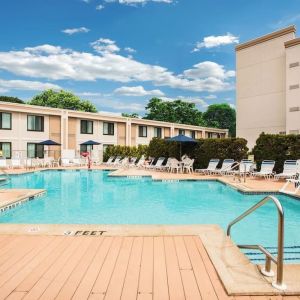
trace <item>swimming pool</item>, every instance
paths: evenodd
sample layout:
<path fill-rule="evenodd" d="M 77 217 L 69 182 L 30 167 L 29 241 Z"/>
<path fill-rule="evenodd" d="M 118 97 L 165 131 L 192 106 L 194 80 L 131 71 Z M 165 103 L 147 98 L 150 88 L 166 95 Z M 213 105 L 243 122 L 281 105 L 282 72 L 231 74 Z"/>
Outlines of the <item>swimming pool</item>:
<path fill-rule="evenodd" d="M 11 182 L 4 188 L 42 188 L 47 190 L 47 195 L 0 214 L 0 223 L 21 223 L 50 224 L 54 223 L 67 224 L 218 224 L 225 230 L 229 222 L 266 195 L 245 195 L 219 182 L 213 181 L 190 181 L 172 182 L 154 181 L 150 178 L 117 178 L 108 176 L 109 171 L 89 171 L 85 170 L 71 171 L 55 171 L 51 170 L 23 175 L 13 176 Z M 276 246 L 277 222 L 277 211 L 270 202 L 239 224 L 233 227 L 232 236 L 239 243 L 261 243 L 267 246 Z M 299 239 L 300 217 L 300 201 L 284 195 L 276 195 L 281 201 L 285 209 L 286 221 L 285 229 L 286 233 L 285 242 L 286 246 L 295 246 L 300 245 Z"/>

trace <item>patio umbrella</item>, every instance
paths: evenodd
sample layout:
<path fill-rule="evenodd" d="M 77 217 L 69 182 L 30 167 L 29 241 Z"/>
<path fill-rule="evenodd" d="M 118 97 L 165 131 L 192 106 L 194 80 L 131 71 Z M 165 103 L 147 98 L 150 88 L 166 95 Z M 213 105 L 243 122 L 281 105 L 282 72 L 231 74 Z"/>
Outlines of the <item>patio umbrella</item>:
<path fill-rule="evenodd" d="M 52 140 L 46 140 L 41 142 L 40 141 L 39 145 L 50 146 L 60 146 L 61 144 Z M 48 154 L 47 154 L 49 157 L 49 150 L 48 148 Z"/>
<path fill-rule="evenodd" d="M 197 142 L 196 140 L 190 137 L 180 134 L 176 136 L 171 138 L 166 139 L 167 142 L 176 142 L 180 144 L 180 159 L 182 155 L 182 145 L 183 143 L 187 143 L 196 144 Z"/>
<path fill-rule="evenodd" d="M 81 145 L 100 145 L 101 143 L 91 140 L 89 140 L 87 141 L 80 144 Z"/>
<path fill-rule="evenodd" d="M 46 140 L 44 141 L 43 141 L 39 143 L 40 145 L 51 146 L 58 146 L 62 144 L 56 142 L 52 140 Z"/>

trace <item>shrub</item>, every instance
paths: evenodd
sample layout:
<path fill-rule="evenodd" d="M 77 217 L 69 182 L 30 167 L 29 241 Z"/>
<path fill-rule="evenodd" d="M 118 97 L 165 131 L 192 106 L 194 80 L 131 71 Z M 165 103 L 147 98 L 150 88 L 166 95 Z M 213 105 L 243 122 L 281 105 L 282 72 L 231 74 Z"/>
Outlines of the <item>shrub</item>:
<path fill-rule="evenodd" d="M 282 135 L 268 134 L 262 133 L 257 140 L 255 146 L 252 151 L 255 157 L 255 161 L 256 161 L 259 167 L 262 161 L 268 159 L 277 161 L 274 170 L 277 172 L 282 172 L 283 168 L 284 161 L 290 159 L 300 159 L 300 135 Z"/>
<path fill-rule="evenodd" d="M 238 138 L 228 138 L 224 139 L 200 139 L 197 144 L 192 144 L 186 143 L 182 144 L 182 154 L 186 154 L 192 158 L 195 158 L 195 168 L 203 168 L 207 167 L 208 163 L 211 158 L 220 158 L 221 160 L 226 158 L 230 158 L 234 159 L 238 161 L 246 157 L 248 152 L 247 143 L 246 139 Z M 180 147 L 179 143 L 173 142 L 168 142 L 165 140 L 155 138 L 150 142 L 148 150 L 148 156 L 159 157 L 159 156 L 180 158 Z"/>
<path fill-rule="evenodd" d="M 225 139 L 204 139 L 200 140 L 194 152 L 195 164 L 195 168 L 206 168 L 208 164 L 210 159 L 217 158 L 221 160 L 220 165 L 222 160 L 227 158 L 231 158 L 237 161 L 247 157 L 248 148 L 247 147 L 247 140 L 240 138 L 227 138 Z"/>

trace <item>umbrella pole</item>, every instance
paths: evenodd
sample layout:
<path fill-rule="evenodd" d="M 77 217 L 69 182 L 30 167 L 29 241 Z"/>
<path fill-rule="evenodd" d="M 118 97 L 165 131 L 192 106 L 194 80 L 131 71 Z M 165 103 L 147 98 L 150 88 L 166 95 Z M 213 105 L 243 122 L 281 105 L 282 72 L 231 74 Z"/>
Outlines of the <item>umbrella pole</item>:
<path fill-rule="evenodd" d="M 180 143 L 180 159 L 181 161 L 182 153 L 182 143 Z"/>

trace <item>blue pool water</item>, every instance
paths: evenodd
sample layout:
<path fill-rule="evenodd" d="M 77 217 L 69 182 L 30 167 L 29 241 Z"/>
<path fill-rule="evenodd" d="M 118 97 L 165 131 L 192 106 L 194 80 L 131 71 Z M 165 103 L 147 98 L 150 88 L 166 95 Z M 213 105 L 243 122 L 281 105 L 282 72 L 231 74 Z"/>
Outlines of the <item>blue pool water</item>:
<path fill-rule="evenodd" d="M 42 188 L 47 190 L 47 195 L 1 214 L 0 223 L 62 223 L 85 224 L 219 224 L 222 228 L 226 229 L 228 223 L 266 195 L 244 195 L 225 185 L 212 181 L 193 181 L 171 182 L 153 181 L 149 178 L 130 179 L 109 177 L 107 171 L 87 171 L 45 171 L 25 175 L 13 176 L 11 182 L 4 188 Z M 271 202 L 255 212 L 244 221 L 234 227 L 232 232 L 235 241 L 242 243 L 261 243 L 268 246 L 276 246 L 277 220 L 277 213 Z M 286 246 L 300 245 L 300 201 L 284 195 L 277 195 L 284 207 L 286 218 Z"/>

